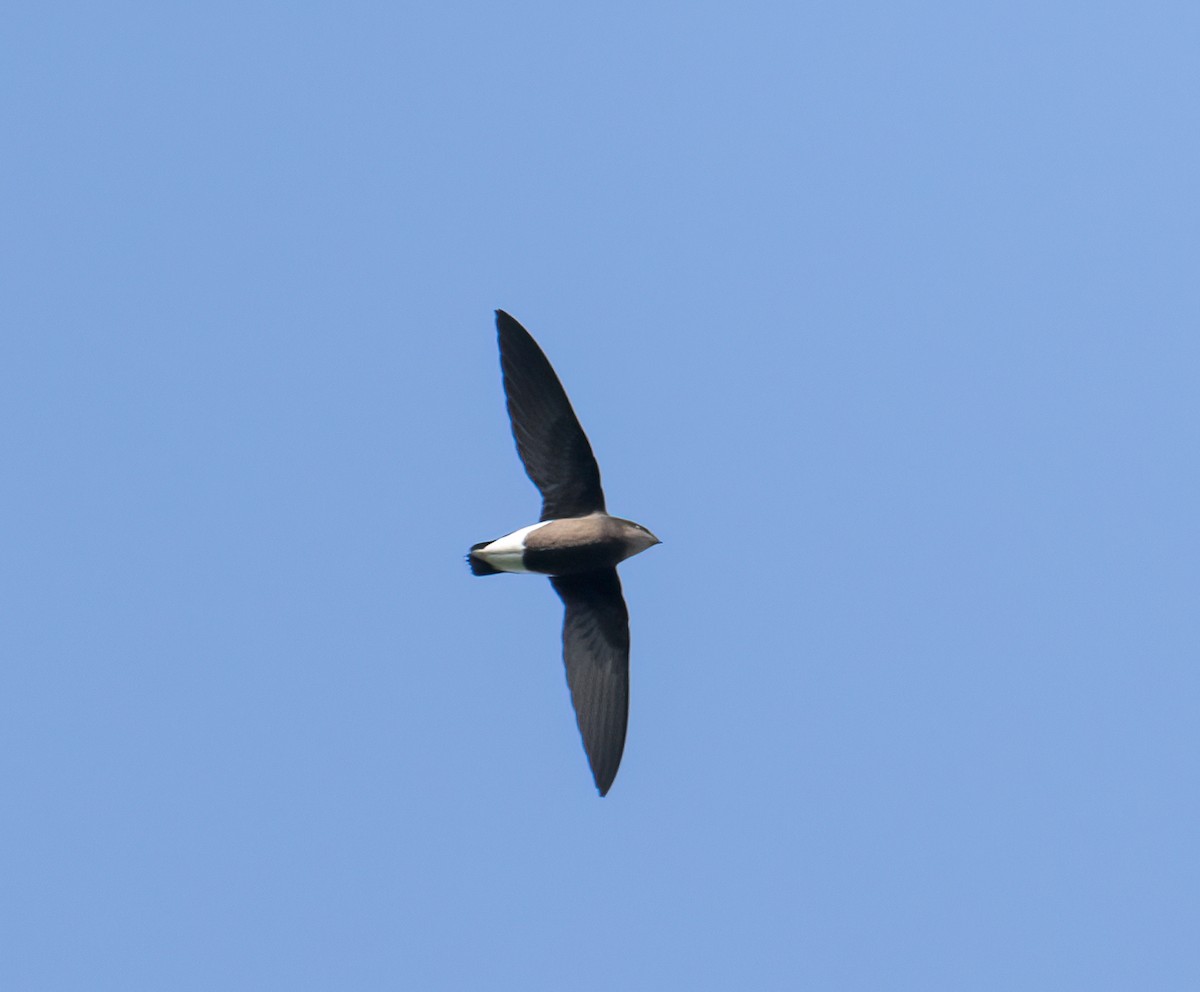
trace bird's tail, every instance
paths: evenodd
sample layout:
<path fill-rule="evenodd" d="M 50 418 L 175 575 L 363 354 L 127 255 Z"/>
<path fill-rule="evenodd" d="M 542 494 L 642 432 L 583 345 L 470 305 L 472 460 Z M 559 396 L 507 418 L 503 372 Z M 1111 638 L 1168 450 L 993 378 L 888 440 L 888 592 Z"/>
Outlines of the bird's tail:
<path fill-rule="evenodd" d="M 490 542 L 485 541 L 473 545 L 466 557 L 467 562 L 473 574 L 477 576 L 496 574 L 500 574 L 501 570 L 495 568 L 483 560 L 475 556 L 474 552 L 487 546 Z"/>

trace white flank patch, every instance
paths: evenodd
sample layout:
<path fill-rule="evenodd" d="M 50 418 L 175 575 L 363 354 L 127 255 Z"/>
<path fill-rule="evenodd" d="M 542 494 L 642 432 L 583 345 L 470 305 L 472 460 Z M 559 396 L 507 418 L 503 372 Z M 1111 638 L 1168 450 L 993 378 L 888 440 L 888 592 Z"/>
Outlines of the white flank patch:
<path fill-rule="evenodd" d="M 524 567 L 522 561 L 526 536 L 553 521 L 542 521 L 542 522 L 522 528 L 494 541 L 474 552 L 474 555 L 498 570 L 516 573 L 528 573 L 529 569 Z"/>

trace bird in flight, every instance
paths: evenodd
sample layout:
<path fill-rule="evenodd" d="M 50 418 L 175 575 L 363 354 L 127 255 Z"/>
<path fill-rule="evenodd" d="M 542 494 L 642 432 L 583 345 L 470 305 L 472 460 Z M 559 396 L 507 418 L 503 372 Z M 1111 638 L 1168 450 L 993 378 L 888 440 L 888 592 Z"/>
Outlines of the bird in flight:
<path fill-rule="evenodd" d="M 661 542 L 645 526 L 607 514 L 598 467 L 588 440 L 549 361 L 526 329 L 505 311 L 496 311 L 501 368 L 508 412 L 517 449 L 528 475 L 543 496 L 540 522 L 519 529 L 503 537 L 475 544 L 466 557 L 473 574 L 532 573 L 547 575 L 565 607 L 562 640 L 567 678 L 582 740 L 599 795 L 608 794 L 622 756 L 627 727 L 629 639 L 628 614 L 616 568 L 616 564 Z"/>

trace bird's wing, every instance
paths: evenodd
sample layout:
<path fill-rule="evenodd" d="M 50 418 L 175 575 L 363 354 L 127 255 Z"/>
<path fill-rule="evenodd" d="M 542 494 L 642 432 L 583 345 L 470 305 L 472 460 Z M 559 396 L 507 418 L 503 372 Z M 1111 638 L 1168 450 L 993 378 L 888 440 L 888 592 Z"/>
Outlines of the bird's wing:
<path fill-rule="evenodd" d="M 503 311 L 496 311 L 496 317 L 502 370 L 507 406 L 518 451 L 528 474 L 543 496 L 542 520 L 582 516 L 606 509 L 599 470 L 587 438 L 551 365 L 535 341 L 517 321 Z"/>
<path fill-rule="evenodd" d="M 628 666 L 630 641 L 627 610 L 616 569 L 609 568 L 592 572 L 552 577 L 551 582 L 564 604 L 563 649 L 567 676 L 578 724 L 595 782 L 601 796 L 607 793 L 618 770 L 626 737 L 629 679 Z"/>

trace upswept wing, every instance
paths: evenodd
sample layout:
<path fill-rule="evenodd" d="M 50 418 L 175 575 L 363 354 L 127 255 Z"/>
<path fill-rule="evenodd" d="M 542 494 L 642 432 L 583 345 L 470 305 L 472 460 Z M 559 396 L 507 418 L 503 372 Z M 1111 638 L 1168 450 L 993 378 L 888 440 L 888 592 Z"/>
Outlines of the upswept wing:
<path fill-rule="evenodd" d="M 520 323 L 503 311 L 496 311 L 496 318 L 503 378 L 508 411 L 516 444 L 527 473 L 543 496 L 542 520 L 582 516 L 606 509 L 599 470 L 590 446 L 559 380 L 541 349 Z"/>

